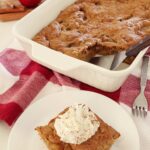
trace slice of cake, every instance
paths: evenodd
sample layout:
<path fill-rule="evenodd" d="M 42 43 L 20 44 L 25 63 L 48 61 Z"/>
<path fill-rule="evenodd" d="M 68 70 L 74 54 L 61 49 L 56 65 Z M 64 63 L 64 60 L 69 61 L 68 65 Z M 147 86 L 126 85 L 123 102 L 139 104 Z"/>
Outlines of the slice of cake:
<path fill-rule="evenodd" d="M 118 132 L 106 123 L 98 116 L 91 111 L 86 105 L 82 104 L 77 104 L 66 109 L 55 118 L 51 120 L 48 124 L 49 125 L 41 126 L 36 128 L 40 136 L 46 144 L 49 150 L 109 150 L 112 145 L 120 135 Z"/>
<path fill-rule="evenodd" d="M 0 0 L 0 14 L 3 13 L 10 13 L 17 12 L 21 12 L 25 11 L 25 9 L 23 5 L 18 1 L 20 0 Z"/>

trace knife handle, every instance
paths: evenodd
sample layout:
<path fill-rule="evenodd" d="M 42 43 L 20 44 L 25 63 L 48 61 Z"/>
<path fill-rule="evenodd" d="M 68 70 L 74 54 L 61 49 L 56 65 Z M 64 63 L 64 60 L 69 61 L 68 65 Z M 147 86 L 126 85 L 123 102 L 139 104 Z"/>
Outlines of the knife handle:
<path fill-rule="evenodd" d="M 147 47 L 150 46 L 150 36 L 148 36 L 145 38 L 137 44 L 133 46 L 127 50 L 126 55 L 127 57 L 134 56 L 138 55 L 138 53 Z"/>

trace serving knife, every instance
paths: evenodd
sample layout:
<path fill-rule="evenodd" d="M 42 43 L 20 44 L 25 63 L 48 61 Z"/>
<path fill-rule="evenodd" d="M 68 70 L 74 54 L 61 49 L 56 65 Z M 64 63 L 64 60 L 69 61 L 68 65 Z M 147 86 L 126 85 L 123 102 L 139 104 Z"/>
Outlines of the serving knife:
<path fill-rule="evenodd" d="M 150 36 L 148 36 L 141 41 L 135 45 L 131 47 L 126 51 L 124 51 L 120 52 L 115 55 L 111 65 L 110 70 L 114 70 L 115 69 L 128 57 L 133 56 L 137 56 L 139 52 L 143 50 L 147 47 L 150 46 Z"/>

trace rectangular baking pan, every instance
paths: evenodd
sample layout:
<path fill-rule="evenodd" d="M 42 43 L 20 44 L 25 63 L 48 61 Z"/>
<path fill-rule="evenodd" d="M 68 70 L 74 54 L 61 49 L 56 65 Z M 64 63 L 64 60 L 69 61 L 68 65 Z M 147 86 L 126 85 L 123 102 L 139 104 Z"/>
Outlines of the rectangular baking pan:
<path fill-rule="evenodd" d="M 32 39 L 42 28 L 46 26 L 57 17 L 61 10 L 65 9 L 68 5 L 72 4 L 75 0 L 47 0 L 47 1 L 16 23 L 14 27 L 13 28 L 13 32 L 15 36 L 20 42 L 31 59 L 49 68 L 68 76 L 83 82 L 100 89 L 106 91 L 111 92 L 115 91 L 120 88 L 123 83 L 127 78 L 130 73 L 137 67 L 140 67 L 141 62 L 141 58 L 142 58 L 146 51 L 146 49 L 139 53 L 131 65 L 125 69 L 116 71 L 113 71 L 85 62 L 63 54 L 32 41 Z"/>

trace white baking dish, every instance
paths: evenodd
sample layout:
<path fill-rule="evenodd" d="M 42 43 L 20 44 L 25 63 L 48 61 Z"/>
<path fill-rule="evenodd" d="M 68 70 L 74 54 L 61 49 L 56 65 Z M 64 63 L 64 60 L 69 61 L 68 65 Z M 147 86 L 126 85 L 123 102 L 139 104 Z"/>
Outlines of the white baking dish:
<path fill-rule="evenodd" d="M 111 92 L 117 90 L 121 86 L 128 76 L 140 63 L 141 59 L 145 53 L 146 49 L 139 54 L 131 65 L 127 68 L 123 70 L 115 71 L 111 71 L 101 67 L 76 59 L 53 50 L 43 46 L 31 40 L 33 36 L 37 33 L 44 27 L 50 23 L 50 22 L 56 18 L 56 17 L 60 12 L 62 10 L 67 6 L 74 2 L 76 0 L 48 0 L 45 2 L 40 6 L 22 19 L 16 23 L 16 24 L 13 29 L 13 33 L 23 46 L 29 56 L 35 61 L 43 65 L 56 71 L 66 75 L 83 82 L 100 89 Z"/>

